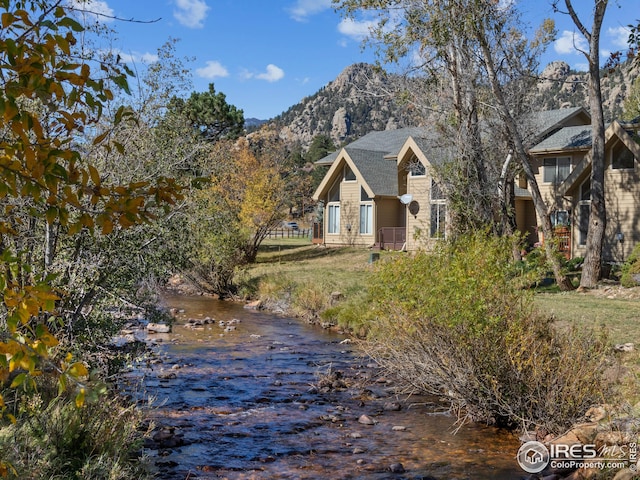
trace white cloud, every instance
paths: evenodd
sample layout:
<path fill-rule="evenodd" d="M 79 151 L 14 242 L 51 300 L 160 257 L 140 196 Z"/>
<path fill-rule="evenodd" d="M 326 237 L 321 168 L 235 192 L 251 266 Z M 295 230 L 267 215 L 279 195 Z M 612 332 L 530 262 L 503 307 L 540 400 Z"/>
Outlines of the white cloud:
<path fill-rule="evenodd" d="M 120 56 L 121 60 L 125 63 L 134 63 L 141 62 L 147 64 L 153 63 L 158 61 L 158 55 L 146 52 L 144 53 L 135 52 L 126 53 L 121 51 L 117 51 L 116 54 Z"/>
<path fill-rule="evenodd" d="M 202 28 L 204 25 L 204 20 L 207 16 L 207 12 L 210 8 L 204 0 L 175 0 L 175 4 L 177 8 L 174 12 L 174 16 L 178 21 L 181 24 L 189 28 Z"/>
<path fill-rule="evenodd" d="M 614 46 L 621 48 L 628 48 L 628 40 L 630 32 L 629 28 L 623 26 L 619 26 L 615 28 L 611 27 L 607 29 L 606 36 L 611 38 Z"/>
<path fill-rule="evenodd" d="M 283 70 L 275 65 L 269 64 L 266 68 L 266 72 L 258 74 L 255 77 L 259 79 L 268 81 L 269 82 L 275 82 L 283 78 L 285 75 Z"/>
<path fill-rule="evenodd" d="M 99 51 L 102 56 L 115 59 L 122 63 L 139 63 L 150 64 L 156 62 L 159 58 L 157 54 L 150 53 L 148 52 L 142 53 L 135 51 L 125 52 L 119 49 L 111 49 L 109 50 L 101 50 Z"/>
<path fill-rule="evenodd" d="M 356 21 L 348 18 L 341 21 L 338 26 L 338 31 L 342 34 L 357 40 L 362 40 L 369 35 L 372 28 L 376 26 L 377 22 L 373 21 Z"/>
<path fill-rule="evenodd" d="M 92 22 L 108 22 L 113 21 L 114 12 L 112 8 L 110 8 L 106 1 L 98 0 L 68 0 L 68 4 L 71 9 L 77 10 L 77 12 L 82 18 Z"/>
<path fill-rule="evenodd" d="M 228 70 L 220 63 L 217 61 L 207 61 L 205 67 L 196 69 L 196 75 L 201 78 L 212 79 L 219 77 L 227 77 L 229 74 Z"/>
<path fill-rule="evenodd" d="M 297 21 L 302 22 L 306 21 L 309 16 L 319 13 L 332 7 L 332 0 L 297 0 L 295 4 L 290 8 L 288 10 L 292 18 Z"/>
<path fill-rule="evenodd" d="M 579 53 L 577 49 L 588 51 L 588 45 L 586 39 L 579 33 L 572 31 L 564 30 L 559 38 L 554 43 L 554 50 L 559 54 L 574 54 Z"/>

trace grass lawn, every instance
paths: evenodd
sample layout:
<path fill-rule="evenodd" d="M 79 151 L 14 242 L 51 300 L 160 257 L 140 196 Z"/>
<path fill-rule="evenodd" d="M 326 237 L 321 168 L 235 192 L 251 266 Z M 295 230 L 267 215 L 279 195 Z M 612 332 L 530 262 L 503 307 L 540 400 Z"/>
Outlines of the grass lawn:
<path fill-rule="evenodd" d="M 262 245 L 255 264 L 247 266 L 240 275 L 241 281 L 247 283 L 254 283 L 267 276 L 287 276 L 298 284 L 314 284 L 323 286 L 325 290 L 346 292 L 363 287 L 367 273 L 374 268 L 370 261 L 372 252 L 367 249 L 346 247 L 340 248 L 329 248 L 311 244 L 309 239 L 291 239 L 281 239 L 265 240 Z M 400 254 L 396 252 L 379 252 L 381 260 Z"/>
<path fill-rule="evenodd" d="M 541 312 L 553 315 L 560 324 L 575 324 L 579 326 L 590 327 L 605 326 L 614 344 L 631 342 L 636 344 L 640 349 L 640 300 L 625 298 L 608 298 L 604 296 L 585 293 L 572 292 L 552 293 L 540 293 L 535 295 L 535 303 Z"/>
<path fill-rule="evenodd" d="M 346 294 L 350 291 L 361 289 L 368 273 L 372 271 L 371 251 L 360 248 L 328 248 L 311 244 L 308 238 L 281 238 L 264 240 L 256 263 L 247 267 L 242 273 L 244 281 L 255 282 L 266 276 L 285 275 L 301 284 L 316 284 L 324 286 L 326 290 L 337 290 Z M 569 292 L 547 293 L 536 293 L 535 303 L 541 312 L 554 316 L 560 324 L 575 324 L 586 327 L 598 327 L 603 325 L 608 329 L 612 343 L 621 343 L 634 342 L 640 347 L 640 286 L 634 298 L 622 298 L 618 295 L 610 295 L 616 298 L 588 293 Z M 380 262 L 405 253 L 381 251 Z"/>

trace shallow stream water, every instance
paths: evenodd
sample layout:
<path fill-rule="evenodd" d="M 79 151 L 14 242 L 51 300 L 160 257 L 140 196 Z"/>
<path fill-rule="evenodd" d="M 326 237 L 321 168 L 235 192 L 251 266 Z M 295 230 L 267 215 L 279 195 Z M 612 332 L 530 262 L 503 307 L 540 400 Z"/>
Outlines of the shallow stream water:
<path fill-rule="evenodd" d="M 514 459 L 520 442 L 512 434 L 480 424 L 465 425 L 455 432 L 455 418 L 445 413 L 434 398 L 397 396 L 393 392 L 393 384 L 352 344 L 343 342 L 346 337 L 300 321 L 243 309 L 242 305 L 201 297 L 167 296 L 167 306 L 184 309 L 170 334 L 149 335 L 160 341 L 158 351 L 160 362 L 149 362 L 133 372 L 131 378 L 140 385 L 141 392 L 154 398 L 151 414 L 157 426 L 147 450 L 159 478 L 173 480 L 196 479 L 474 479 L 511 480 L 525 477 Z M 186 328 L 188 318 L 203 319 L 209 316 L 214 321 L 198 329 Z M 374 421 L 372 425 L 360 423 L 362 414 Z"/>

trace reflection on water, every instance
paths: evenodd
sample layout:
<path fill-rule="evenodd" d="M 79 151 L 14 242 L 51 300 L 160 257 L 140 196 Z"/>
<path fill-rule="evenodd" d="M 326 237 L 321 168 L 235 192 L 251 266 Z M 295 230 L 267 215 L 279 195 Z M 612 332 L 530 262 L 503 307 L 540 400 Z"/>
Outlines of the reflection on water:
<path fill-rule="evenodd" d="M 133 375 L 143 380 L 146 392 L 156 398 L 152 416 L 160 427 L 149 447 L 160 478 L 165 479 L 384 479 L 388 478 L 483 479 L 515 479 L 523 477 L 515 461 L 518 442 L 514 435 L 481 425 L 468 425 L 453 433 L 453 418 L 440 412 L 433 399 L 421 397 L 398 398 L 392 394 L 392 386 L 351 344 L 340 344 L 344 337 L 298 321 L 244 310 L 241 305 L 200 297 L 167 296 L 169 306 L 185 309 L 172 333 L 164 335 L 160 350 L 164 362 L 140 367 Z M 330 373 L 348 385 L 347 389 L 315 388 L 320 378 Z M 197 329 L 185 328 L 186 319 L 211 317 L 214 321 Z M 233 331 L 225 332 L 220 323 L 233 319 L 240 320 Z M 359 423 L 362 414 L 374 420 L 374 425 Z"/>

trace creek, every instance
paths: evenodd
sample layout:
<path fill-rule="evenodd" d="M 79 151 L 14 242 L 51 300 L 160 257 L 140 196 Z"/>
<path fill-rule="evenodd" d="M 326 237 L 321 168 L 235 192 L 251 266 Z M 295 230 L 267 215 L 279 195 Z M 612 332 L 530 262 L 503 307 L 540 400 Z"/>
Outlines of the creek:
<path fill-rule="evenodd" d="M 391 381 L 344 336 L 301 321 L 243 309 L 242 305 L 207 298 L 166 295 L 166 304 L 181 311 L 171 333 L 148 335 L 157 345 L 157 359 L 138 366 L 128 377 L 141 398 L 149 396 L 155 400 L 148 410 L 157 428 L 145 447 L 159 479 L 171 480 L 200 479 L 438 479 L 511 480 L 525 477 L 514 459 L 520 442 L 513 434 L 484 425 L 466 424 L 456 430 L 455 419 L 433 397 L 395 395 Z M 186 320 L 208 318 L 213 321 L 193 329 Z"/>

